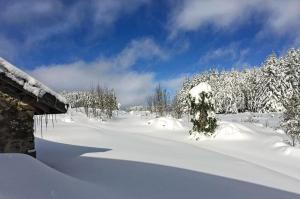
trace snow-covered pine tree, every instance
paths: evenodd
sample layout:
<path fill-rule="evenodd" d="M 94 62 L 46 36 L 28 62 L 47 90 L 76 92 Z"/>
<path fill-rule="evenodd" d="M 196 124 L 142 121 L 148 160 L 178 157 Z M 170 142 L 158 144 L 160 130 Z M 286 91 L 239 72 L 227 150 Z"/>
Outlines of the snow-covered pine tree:
<path fill-rule="evenodd" d="M 226 111 L 226 109 L 224 101 L 226 95 L 224 91 L 225 91 L 226 84 L 225 79 L 225 72 L 223 71 L 218 74 L 218 78 L 213 85 L 214 94 L 215 104 L 215 111 L 218 113 L 225 113 Z"/>
<path fill-rule="evenodd" d="M 280 87 L 281 79 L 283 78 L 282 73 L 282 68 L 280 62 L 274 53 L 272 53 L 263 64 L 261 68 L 262 74 L 259 84 L 260 86 L 260 91 L 258 92 L 259 100 L 259 111 L 262 112 L 279 112 L 284 110 L 284 108 L 278 96 L 279 96 L 280 92 Z"/>
<path fill-rule="evenodd" d="M 289 99 L 289 104 L 286 104 L 285 106 L 286 110 L 284 113 L 284 117 L 283 121 L 281 125 L 284 129 L 288 136 L 289 135 L 291 138 L 292 142 L 291 143 L 293 147 L 298 142 L 299 144 L 300 132 L 300 96 L 295 94 L 294 94 L 290 100 Z"/>
<path fill-rule="evenodd" d="M 261 88 L 260 87 L 259 83 L 261 75 L 261 70 L 256 68 L 252 68 L 254 69 L 245 69 L 245 70 L 241 72 L 242 79 L 243 79 L 240 84 L 241 92 L 243 92 L 244 100 L 245 111 L 253 112 L 257 112 L 258 110 L 258 102 L 259 97 L 258 93 Z"/>
<path fill-rule="evenodd" d="M 218 80 L 213 82 L 209 82 L 209 83 L 213 83 L 212 87 L 214 91 L 214 97 L 216 101 L 216 105 L 215 105 L 217 113 L 237 113 L 241 110 L 244 110 L 245 105 L 244 104 L 244 97 L 240 87 L 240 73 L 236 71 L 232 70 L 231 72 L 224 71 L 220 73 L 219 77 L 218 75 Z"/>
<path fill-rule="evenodd" d="M 278 95 L 282 103 L 285 108 L 284 117 L 282 124 L 281 124 L 287 134 L 291 137 L 292 141 L 291 143 L 294 147 L 297 141 L 299 144 L 300 128 L 300 50 L 290 49 L 285 57 L 282 58 L 280 63 L 283 69 L 280 87 L 280 92 Z"/>
<path fill-rule="evenodd" d="M 190 114 L 192 117 L 191 122 L 193 123 L 193 127 L 191 131 L 190 132 L 191 134 L 195 132 L 197 133 L 201 133 L 205 135 L 211 136 L 214 132 L 217 125 L 217 122 L 215 117 L 213 96 L 211 87 L 208 83 L 204 82 L 203 82 L 198 85 L 192 88 L 189 92 Z"/>
<path fill-rule="evenodd" d="M 180 108 L 183 114 L 187 114 L 189 113 L 188 94 L 189 90 L 192 88 L 191 81 L 187 78 L 186 78 L 183 83 L 182 88 L 179 90 L 180 91 L 175 94 L 177 95 L 176 97 Z"/>
<path fill-rule="evenodd" d="M 230 72 L 225 73 L 225 82 L 224 80 L 225 87 L 223 91 L 221 91 L 225 93 L 224 99 L 225 107 L 225 112 L 228 113 L 238 113 L 239 111 L 244 109 L 244 97 L 240 87 L 240 72 L 233 70 Z"/>
<path fill-rule="evenodd" d="M 231 74 L 233 81 L 233 94 L 235 98 L 235 102 L 237 111 L 236 113 L 241 112 L 245 112 L 246 107 L 245 100 L 245 96 L 242 90 L 242 86 L 246 83 L 245 79 L 243 77 L 242 72 L 235 70 L 234 69 L 231 73 Z"/>
<path fill-rule="evenodd" d="M 280 92 L 276 93 L 278 97 L 279 98 L 280 98 L 283 105 L 285 106 L 285 104 L 289 104 L 289 100 L 295 95 L 300 95 L 300 49 L 296 50 L 292 48 L 288 51 L 287 55 L 283 57 L 280 61 L 281 68 L 282 68 L 281 76 L 280 81 L 281 79 L 280 86 Z"/>

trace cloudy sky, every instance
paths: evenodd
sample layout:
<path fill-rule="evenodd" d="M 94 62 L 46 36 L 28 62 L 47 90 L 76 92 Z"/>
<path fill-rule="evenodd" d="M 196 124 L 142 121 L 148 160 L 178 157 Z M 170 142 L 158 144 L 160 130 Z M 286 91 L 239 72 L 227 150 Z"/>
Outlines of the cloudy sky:
<path fill-rule="evenodd" d="M 86 89 L 98 83 L 115 89 L 122 104 L 140 104 L 151 93 L 154 86 L 159 83 L 166 87 L 172 92 L 178 88 L 185 77 L 208 69 L 213 66 L 220 69 L 241 68 L 245 66 L 258 65 L 273 51 L 280 55 L 291 47 L 300 47 L 300 0 L 164 0 L 160 1 L 152 0 L 0 0 L 0 56 L 26 71 L 55 90 L 71 90 Z"/>

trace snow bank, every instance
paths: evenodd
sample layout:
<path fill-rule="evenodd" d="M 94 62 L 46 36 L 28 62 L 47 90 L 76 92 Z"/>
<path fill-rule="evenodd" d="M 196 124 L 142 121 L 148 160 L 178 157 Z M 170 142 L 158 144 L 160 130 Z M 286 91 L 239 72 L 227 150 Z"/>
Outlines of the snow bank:
<path fill-rule="evenodd" d="M 292 156 L 296 158 L 300 159 L 300 148 L 294 147 L 288 144 L 287 142 L 283 141 L 275 141 L 272 145 L 272 147 L 278 151 L 282 152 L 285 155 Z"/>
<path fill-rule="evenodd" d="M 220 122 L 219 125 L 216 130 L 213 136 L 214 139 L 223 140 L 242 140 L 247 139 L 250 137 L 245 132 L 238 128 L 235 124 L 227 122 Z"/>
<path fill-rule="evenodd" d="M 14 66 L 4 59 L 0 57 L 0 73 L 4 73 L 6 77 L 10 78 L 12 80 L 21 86 L 27 91 L 31 93 L 40 98 L 44 96 L 47 92 L 48 93 L 54 96 L 60 101 L 66 104 L 66 99 L 46 86 L 29 75 L 23 71 Z"/>
<path fill-rule="evenodd" d="M 194 140 L 202 141 L 207 140 L 228 140 L 226 141 L 235 140 L 242 140 L 249 139 L 250 137 L 248 133 L 244 131 L 240 131 L 242 130 L 235 125 L 237 124 L 226 122 L 219 122 L 215 132 L 212 136 L 207 136 L 202 133 L 194 132 L 189 136 L 189 139 Z"/>
<path fill-rule="evenodd" d="M 189 92 L 189 93 L 191 96 L 191 97 L 195 98 L 195 103 L 198 103 L 200 99 L 200 98 L 199 94 L 203 92 L 208 93 L 212 91 L 211 87 L 208 83 L 204 82 L 203 82 L 198 85 L 192 88 Z"/>
<path fill-rule="evenodd" d="M 74 121 L 71 116 L 67 115 L 65 115 L 65 116 L 60 118 L 61 120 L 62 121 L 68 123 L 74 123 Z"/>
<path fill-rule="evenodd" d="M 10 199 L 11 198 L 19 198 L 42 199 L 51 199 L 55 198 L 57 199 L 70 198 L 74 199 L 91 198 L 96 198 L 103 195 L 103 191 L 101 187 L 84 182 L 59 172 L 45 165 L 39 161 L 29 156 L 22 154 L 0 154 L 0 198 Z"/>
<path fill-rule="evenodd" d="M 148 125 L 155 128 L 159 129 L 176 130 L 182 130 L 183 128 L 182 124 L 176 119 L 175 118 L 167 117 L 162 117 L 154 119 L 148 121 L 147 124 Z"/>
<path fill-rule="evenodd" d="M 276 130 L 280 128 L 280 124 L 282 119 L 282 113 L 258 113 L 244 112 L 246 113 L 230 114 L 218 114 L 217 117 L 221 120 L 229 121 L 231 122 L 246 123 L 253 124 L 260 127 L 266 127 L 276 129 Z"/>
<path fill-rule="evenodd" d="M 151 114 L 150 111 L 130 111 L 129 114 L 131 115 L 142 116 L 146 116 Z"/>

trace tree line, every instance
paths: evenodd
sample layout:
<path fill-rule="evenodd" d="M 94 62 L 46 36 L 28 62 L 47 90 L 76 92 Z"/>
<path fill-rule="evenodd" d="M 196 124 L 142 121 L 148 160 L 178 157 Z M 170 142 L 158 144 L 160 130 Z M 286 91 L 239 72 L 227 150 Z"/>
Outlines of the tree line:
<path fill-rule="evenodd" d="M 96 88 L 92 88 L 88 91 L 70 91 L 72 92 L 63 91 L 61 94 L 65 97 L 69 104 L 71 108 L 76 108 L 74 109 L 79 110 L 79 108 L 83 108 L 85 113 L 88 117 L 92 117 L 102 119 L 105 117 L 110 118 L 112 118 L 113 114 L 113 111 L 118 109 L 118 104 L 116 96 L 114 91 L 115 90 L 104 87 L 99 86 L 101 85 L 97 85 Z"/>
<path fill-rule="evenodd" d="M 240 71 L 235 70 L 227 71 L 223 71 L 213 70 L 195 75 L 193 78 L 185 80 L 181 89 L 177 93 L 176 97 L 175 97 L 183 112 L 187 112 L 188 110 L 187 96 L 190 89 L 202 82 L 206 82 L 210 84 L 214 92 L 214 98 L 216 102 L 215 107 L 217 113 L 235 113 L 248 111 L 251 112 L 281 112 L 285 110 L 291 102 L 290 99 L 294 96 L 299 96 L 299 90 L 300 50 L 290 49 L 285 56 L 279 58 L 278 59 L 274 53 L 270 55 L 260 67 L 247 68 Z"/>
<path fill-rule="evenodd" d="M 284 119 L 282 125 L 287 133 L 291 136 L 294 144 L 295 139 L 299 138 L 300 132 L 300 51 L 299 49 L 290 49 L 284 56 L 278 57 L 273 53 L 258 67 L 246 68 L 239 71 L 238 70 L 224 71 L 212 70 L 195 75 L 193 78 L 185 80 L 182 87 L 177 93 L 174 99 L 173 108 L 173 112 L 176 112 L 179 117 L 184 113 L 188 113 L 190 109 L 188 101 L 188 94 L 191 89 L 202 82 L 206 82 L 212 87 L 213 95 L 215 102 L 215 109 L 216 113 L 221 113 L 256 112 L 264 113 L 267 112 L 284 112 Z"/>

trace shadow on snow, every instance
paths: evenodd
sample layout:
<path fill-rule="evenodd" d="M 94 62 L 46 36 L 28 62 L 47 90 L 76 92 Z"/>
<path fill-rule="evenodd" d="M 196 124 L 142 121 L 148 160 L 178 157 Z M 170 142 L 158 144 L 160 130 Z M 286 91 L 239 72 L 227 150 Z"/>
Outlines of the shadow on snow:
<path fill-rule="evenodd" d="M 97 158 L 81 156 L 86 153 L 106 152 L 113 149 L 98 148 L 70 145 L 37 139 L 36 146 L 37 144 L 38 159 L 48 165 L 59 171 L 82 180 L 87 181 L 105 187 L 109 187 L 122 195 L 122 199 L 126 198 L 130 199 L 135 198 L 142 199 L 165 199 L 199 198 L 246 199 L 268 198 L 277 199 L 300 199 L 300 195 L 293 193 L 272 188 L 256 184 L 200 172 L 173 167 L 147 163 L 131 161 L 102 158 Z"/>

